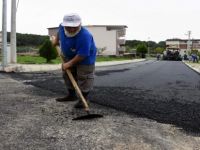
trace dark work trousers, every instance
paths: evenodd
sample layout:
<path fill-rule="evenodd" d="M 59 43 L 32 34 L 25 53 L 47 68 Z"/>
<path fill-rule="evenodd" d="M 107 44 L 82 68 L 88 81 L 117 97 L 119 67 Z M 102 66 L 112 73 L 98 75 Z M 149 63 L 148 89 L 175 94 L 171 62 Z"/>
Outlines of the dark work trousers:
<path fill-rule="evenodd" d="M 92 90 L 94 82 L 94 77 L 95 65 L 77 65 L 70 68 L 70 70 L 71 72 L 78 85 L 80 89 L 83 94 L 83 95 L 87 96 L 90 91 L 91 90 Z M 67 89 L 72 92 L 74 91 L 74 88 L 69 78 L 68 77 L 67 73 L 64 70 L 63 72 L 63 76 Z"/>

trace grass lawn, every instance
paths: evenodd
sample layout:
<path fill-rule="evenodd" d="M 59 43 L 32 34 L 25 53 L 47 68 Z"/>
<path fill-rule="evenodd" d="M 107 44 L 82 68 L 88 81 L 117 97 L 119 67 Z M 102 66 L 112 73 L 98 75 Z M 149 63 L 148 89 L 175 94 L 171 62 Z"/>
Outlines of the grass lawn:
<path fill-rule="evenodd" d="M 19 56 L 18 54 L 17 59 L 17 63 L 22 64 L 46 64 L 46 59 L 42 57 L 38 56 L 32 56 L 28 55 L 24 56 Z M 51 61 L 52 62 L 48 64 L 57 64 L 61 63 L 59 56 L 58 58 Z"/>
<path fill-rule="evenodd" d="M 200 61 L 196 62 L 189 61 L 191 62 L 187 61 L 185 62 L 189 64 L 193 65 L 191 64 L 196 65 L 200 65 Z"/>
<path fill-rule="evenodd" d="M 47 64 L 46 61 L 46 59 L 42 57 L 38 56 L 28 56 L 30 55 L 22 56 L 18 55 L 17 58 L 17 63 L 22 64 Z M 132 58 L 122 57 L 108 57 L 98 56 L 96 61 L 98 62 L 107 61 L 116 61 L 125 60 L 129 60 Z M 52 62 L 48 64 L 57 64 L 61 63 L 60 59 L 59 57 L 51 61 Z"/>

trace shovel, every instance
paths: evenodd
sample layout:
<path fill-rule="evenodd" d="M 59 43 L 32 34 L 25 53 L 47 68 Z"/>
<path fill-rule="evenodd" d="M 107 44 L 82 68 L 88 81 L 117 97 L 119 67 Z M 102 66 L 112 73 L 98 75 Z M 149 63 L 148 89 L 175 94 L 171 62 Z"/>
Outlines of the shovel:
<path fill-rule="evenodd" d="M 103 117 L 103 115 L 97 114 L 91 114 L 90 111 L 89 107 L 87 102 L 82 94 L 82 93 L 71 72 L 68 68 L 66 71 L 66 72 L 76 92 L 78 96 L 81 100 L 84 106 L 84 109 L 87 114 L 86 115 L 77 117 L 78 118 L 74 118 L 71 120 L 81 120 L 90 119 Z M 60 47 L 56 46 L 56 48 L 57 52 L 61 59 L 62 63 L 64 63 L 64 60 L 62 56 L 61 57 L 61 52 Z"/>

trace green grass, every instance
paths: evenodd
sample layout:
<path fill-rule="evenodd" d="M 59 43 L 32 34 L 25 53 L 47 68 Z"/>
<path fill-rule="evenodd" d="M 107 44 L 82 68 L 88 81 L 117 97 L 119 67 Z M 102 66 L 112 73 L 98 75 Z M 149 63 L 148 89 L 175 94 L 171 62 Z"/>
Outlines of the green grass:
<path fill-rule="evenodd" d="M 46 61 L 46 59 L 42 57 L 38 56 L 28 56 L 30 55 L 23 56 L 19 56 L 18 54 L 17 59 L 17 63 L 22 64 L 47 64 Z M 57 64 L 61 63 L 59 56 L 57 59 L 52 60 L 49 64 Z"/>
<path fill-rule="evenodd" d="M 17 63 L 22 64 L 47 64 L 46 61 L 46 59 L 42 57 L 38 56 L 28 56 L 30 55 L 22 56 L 18 55 L 17 58 Z M 116 61 L 125 60 L 129 60 L 132 58 L 122 57 L 111 57 L 113 56 L 108 57 L 98 56 L 96 61 L 98 62 L 107 61 Z M 51 61 L 52 62 L 48 64 L 57 64 L 61 63 L 59 56 L 58 58 Z"/>
<path fill-rule="evenodd" d="M 191 62 L 187 61 L 188 64 L 200 64 L 200 61 L 197 62 L 199 63 L 195 62 L 189 61 Z"/>
<path fill-rule="evenodd" d="M 132 58 L 124 57 L 119 57 L 109 56 L 105 57 L 101 56 L 98 56 L 96 60 L 97 62 L 108 61 L 120 61 L 125 60 L 129 60 Z"/>

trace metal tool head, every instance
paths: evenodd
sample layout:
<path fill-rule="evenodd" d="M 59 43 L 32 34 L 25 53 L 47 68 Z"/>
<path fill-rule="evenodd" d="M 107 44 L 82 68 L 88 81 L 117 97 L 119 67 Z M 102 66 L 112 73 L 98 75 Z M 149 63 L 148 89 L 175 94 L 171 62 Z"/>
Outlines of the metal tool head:
<path fill-rule="evenodd" d="M 72 119 L 73 120 L 87 120 L 92 119 L 99 118 L 103 117 L 103 115 L 97 114 L 89 114 L 82 116 Z"/>

